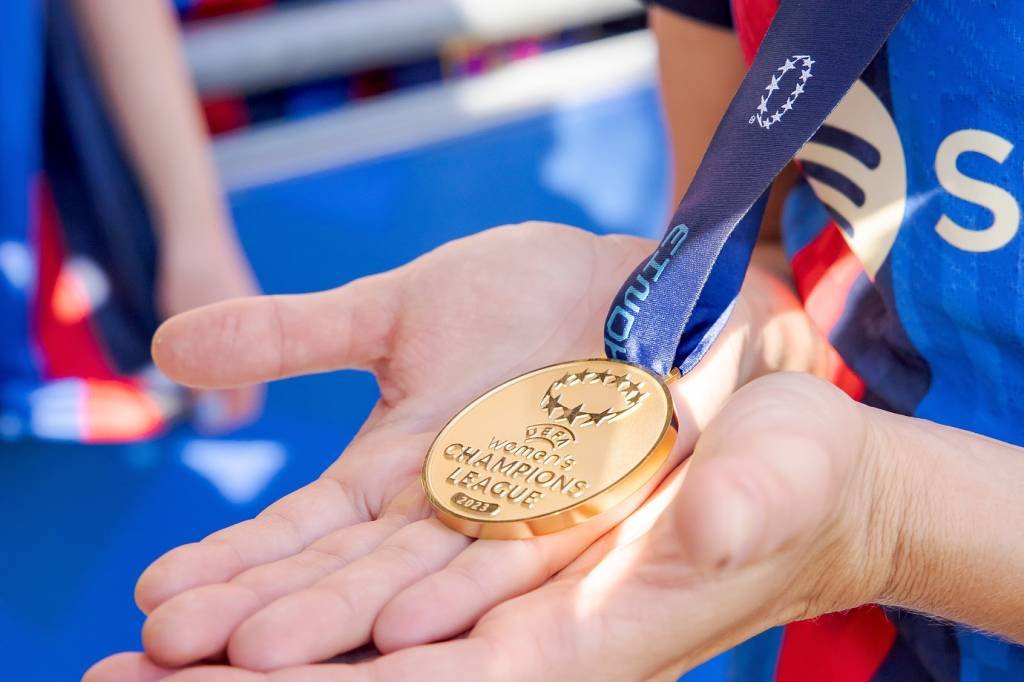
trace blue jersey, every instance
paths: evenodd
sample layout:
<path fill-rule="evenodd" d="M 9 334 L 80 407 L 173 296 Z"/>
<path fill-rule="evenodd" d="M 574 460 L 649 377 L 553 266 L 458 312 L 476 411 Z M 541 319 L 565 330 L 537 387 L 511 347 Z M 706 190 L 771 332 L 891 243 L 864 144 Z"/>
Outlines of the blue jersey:
<path fill-rule="evenodd" d="M 176 391 L 150 367 L 148 343 L 157 322 L 153 295 L 156 255 L 155 239 L 142 191 L 119 142 L 82 49 L 67 0 L 16 0 L 0 3 L 0 159 L 0 323 L 0 440 L 29 436 L 90 442 L 134 440 L 159 433 L 181 404 L 171 399 Z"/>
<path fill-rule="evenodd" d="M 825 330 L 846 363 L 833 380 L 860 401 L 898 413 L 917 416 L 1024 446 L 1024 237 L 1021 233 L 1021 204 L 1024 194 L 1024 3 L 992 0 L 918 0 L 883 49 L 811 141 L 796 155 L 805 180 L 790 196 L 783 215 L 784 240 L 800 294 L 811 317 Z M 915 615 L 870 607 L 769 633 L 736 654 L 740 679 L 919 680 L 1024 680 L 1024 649 L 964 628 L 943 625 Z M 777 8 L 778 0 L 657 0 L 697 19 L 733 25 L 748 60 L 753 56 Z"/>

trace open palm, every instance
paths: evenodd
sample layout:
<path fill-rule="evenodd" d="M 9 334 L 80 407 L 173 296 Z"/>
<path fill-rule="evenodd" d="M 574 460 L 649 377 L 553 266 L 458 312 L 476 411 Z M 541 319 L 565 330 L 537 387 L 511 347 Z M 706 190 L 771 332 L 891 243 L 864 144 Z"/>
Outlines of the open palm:
<path fill-rule="evenodd" d="M 257 517 L 166 553 L 141 576 L 136 599 L 149 616 L 142 634 L 148 656 L 157 663 L 172 668 L 224 653 L 236 665 L 261 671 L 325 659 L 373 640 L 385 652 L 465 632 L 494 605 L 533 589 L 569 563 L 618 520 L 605 517 L 555 535 L 520 541 L 473 541 L 432 519 L 418 479 L 424 454 L 436 432 L 453 413 L 491 386 L 533 368 L 562 360 L 602 355 L 603 317 L 619 284 L 654 245 L 631 237 L 601 237 L 554 225 L 531 224 L 495 230 L 448 244 L 402 268 L 319 294 L 238 299 L 189 312 L 165 323 L 153 343 L 158 365 L 175 380 L 199 388 L 226 388 L 299 374 L 353 367 L 373 371 L 380 385 L 381 399 L 347 450 L 318 480 L 274 503 Z M 730 328 L 700 368 L 672 388 L 681 419 L 679 441 L 664 470 L 674 467 L 690 450 L 700 430 L 737 385 L 746 338 L 743 306 L 738 306 Z M 632 500 L 635 507 L 656 481 Z"/>

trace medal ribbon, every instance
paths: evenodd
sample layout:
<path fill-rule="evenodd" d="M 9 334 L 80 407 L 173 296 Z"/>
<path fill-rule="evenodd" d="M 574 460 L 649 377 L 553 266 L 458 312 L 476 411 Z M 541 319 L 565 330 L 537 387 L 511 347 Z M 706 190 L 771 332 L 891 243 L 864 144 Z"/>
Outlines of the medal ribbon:
<path fill-rule="evenodd" d="M 749 70 L 722 119 L 689 188 L 677 208 L 665 236 L 653 254 L 633 271 L 612 303 L 605 325 L 606 356 L 638 364 L 665 377 L 676 366 L 683 375 L 695 366 L 724 327 L 739 292 L 754 248 L 771 182 L 816 131 L 877 53 L 914 0 L 783 0 Z"/>

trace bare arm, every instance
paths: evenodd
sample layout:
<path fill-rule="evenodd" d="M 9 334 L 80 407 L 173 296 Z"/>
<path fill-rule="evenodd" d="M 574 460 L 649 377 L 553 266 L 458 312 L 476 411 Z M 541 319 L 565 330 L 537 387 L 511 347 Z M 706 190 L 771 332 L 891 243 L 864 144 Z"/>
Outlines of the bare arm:
<path fill-rule="evenodd" d="M 675 200 L 679 199 L 691 181 L 718 124 L 747 70 L 735 34 L 730 30 L 691 19 L 660 7 L 654 7 L 649 14 L 650 25 L 656 35 L 659 52 L 659 71 L 662 97 L 673 148 Z"/>
<path fill-rule="evenodd" d="M 747 70 L 736 36 L 731 30 L 691 19 L 667 9 L 654 6 L 649 13 L 649 20 L 658 42 L 661 93 L 673 149 L 674 165 L 674 201 L 678 201 L 690 183 L 720 120 Z M 790 166 L 781 174 L 770 197 L 762 229 L 762 241 L 778 241 L 781 201 L 796 176 Z"/>
<path fill-rule="evenodd" d="M 107 97 L 109 108 L 142 182 L 159 230 L 206 230 L 212 221 L 224 221 L 221 191 L 210 154 L 207 132 L 199 110 L 197 97 L 186 69 L 175 20 L 167 0 L 73 0 L 76 16 L 85 38 L 88 53 Z"/>
<path fill-rule="evenodd" d="M 256 284 L 236 237 L 213 162 L 208 136 L 181 47 L 177 26 L 168 0 L 72 0 L 75 16 L 83 34 L 87 55 L 99 80 L 116 129 L 139 176 L 153 220 L 159 244 L 157 305 L 165 317 L 216 301 L 256 293 Z M 199 404 L 210 406 L 197 412 L 205 426 L 215 429 L 241 421 L 256 410 L 260 393 L 256 388 L 209 395 Z"/>
<path fill-rule="evenodd" d="M 979 627 L 1024 643 L 1024 547 L 1019 530 L 1024 526 L 1024 449 L 965 431 L 870 409 L 878 438 L 874 439 L 880 458 L 887 460 L 894 479 L 902 485 L 888 485 L 890 495 L 882 503 L 892 506 L 889 538 L 895 539 L 889 583 L 880 600 Z"/>

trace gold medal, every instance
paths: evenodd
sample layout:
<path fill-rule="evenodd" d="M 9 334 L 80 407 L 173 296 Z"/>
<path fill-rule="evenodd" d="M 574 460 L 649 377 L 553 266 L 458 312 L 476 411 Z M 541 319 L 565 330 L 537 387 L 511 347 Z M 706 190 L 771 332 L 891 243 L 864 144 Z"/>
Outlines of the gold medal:
<path fill-rule="evenodd" d="M 496 387 L 467 406 L 443 428 L 429 449 L 421 475 L 424 489 L 440 520 L 450 527 L 471 537 L 501 539 L 526 538 L 562 530 L 590 519 L 616 506 L 645 484 L 665 462 L 677 434 L 671 397 L 664 380 L 642 368 L 616 360 L 595 359 L 562 363 L 538 369 Z"/>

